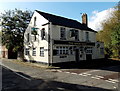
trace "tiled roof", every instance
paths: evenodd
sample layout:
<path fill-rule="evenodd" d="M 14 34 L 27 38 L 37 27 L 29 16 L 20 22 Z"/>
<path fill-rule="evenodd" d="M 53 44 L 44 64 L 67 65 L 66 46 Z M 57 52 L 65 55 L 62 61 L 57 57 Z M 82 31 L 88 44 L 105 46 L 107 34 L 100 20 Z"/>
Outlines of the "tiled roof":
<path fill-rule="evenodd" d="M 93 30 L 94 29 L 89 28 L 84 24 L 82 24 L 79 22 L 75 20 L 66 18 L 59 16 L 55 16 L 57 15 L 50 14 L 36 10 L 36 11 L 50 22 L 52 22 L 52 24 L 57 25 L 66 26 L 67 27 L 74 28 L 82 30 L 90 31 L 97 32 Z"/>

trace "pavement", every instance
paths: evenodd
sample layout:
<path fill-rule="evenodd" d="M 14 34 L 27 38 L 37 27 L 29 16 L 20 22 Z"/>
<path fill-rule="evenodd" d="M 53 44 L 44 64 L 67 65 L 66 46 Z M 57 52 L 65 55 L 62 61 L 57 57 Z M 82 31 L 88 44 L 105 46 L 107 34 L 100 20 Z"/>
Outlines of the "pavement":
<path fill-rule="evenodd" d="M 92 69 L 88 68 L 50 68 L 44 67 L 39 65 L 39 67 L 31 64 L 27 63 L 27 65 L 22 63 L 10 60 L 7 60 L 3 59 L 5 60 L 0 60 L 2 69 L 2 89 L 3 91 L 9 89 L 27 89 L 31 90 L 36 89 L 42 91 L 97 91 L 95 90 L 102 91 L 120 91 L 120 67 L 119 63 L 118 65 L 110 66 L 112 65 L 105 67 Z"/>

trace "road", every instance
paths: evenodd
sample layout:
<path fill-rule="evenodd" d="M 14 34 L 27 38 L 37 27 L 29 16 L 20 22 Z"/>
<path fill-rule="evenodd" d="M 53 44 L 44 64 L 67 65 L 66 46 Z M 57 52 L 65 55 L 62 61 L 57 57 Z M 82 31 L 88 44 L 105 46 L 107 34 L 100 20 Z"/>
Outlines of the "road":
<path fill-rule="evenodd" d="M 1 59 L 2 63 L 0 67 L 2 67 L 2 89 L 3 91 L 9 89 L 25 89 L 34 90 L 34 89 L 42 91 L 80 91 L 82 88 L 82 91 L 97 91 L 95 90 L 102 91 L 107 91 L 111 90 L 120 91 L 119 86 L 119 77 L 120 79 L 119 73 L 120 65 L 115 66 L 105 67 L 101 69 L 63 69 L 48 69 L 36 67 L 20 64 L 10 61 L 2 61 Z"/>

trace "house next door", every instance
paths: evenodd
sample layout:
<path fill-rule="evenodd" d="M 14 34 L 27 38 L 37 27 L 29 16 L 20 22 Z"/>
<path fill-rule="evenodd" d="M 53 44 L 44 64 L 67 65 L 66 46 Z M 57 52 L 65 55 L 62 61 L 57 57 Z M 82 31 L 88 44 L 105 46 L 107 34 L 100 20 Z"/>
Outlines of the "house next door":
<path fill-rule="evenodd" d="M 75 56 L 76 62 L 79 62 L 79 49 L 76 49 L 75 52 Z"/>

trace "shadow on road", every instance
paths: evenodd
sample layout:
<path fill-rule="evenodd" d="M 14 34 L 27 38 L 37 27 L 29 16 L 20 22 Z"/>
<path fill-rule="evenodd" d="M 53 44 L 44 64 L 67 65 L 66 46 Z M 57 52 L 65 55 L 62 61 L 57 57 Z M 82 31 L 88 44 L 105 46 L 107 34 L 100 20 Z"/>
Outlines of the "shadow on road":
<path fill-rule="evenodd" d="M 14 72 L 4 67 L 2 69 L 2 91 L 20 91 L 18 90 L 22 91 L 20 90 L 24 91 L 22 90 L 35 91 L 111 91 L 109 90 L 100 88 L 88 86 L 82 85 L 73 84 L 61 82 L 53 81 L 49 80 L 39 79 L 33 78 L 25 74 L 19 72 L 19 74 L 32 80 L 28 80 L 18 75 Z"/>
<path fill-rule="evenodd" d="M 120 67 L 113 69 L 108 69 L 110 68 L 107 69 L 107 67 L 120 65 L 120 61 L 118 61 L 110 59 L 100 59 L 96 60 L 91 60 L 76 62 L 64 63 L 54 64 L 53 66 L 59 67 L 59 69 L 96 69 L 108 70 L 118 72 L 120 72 Z"/>

